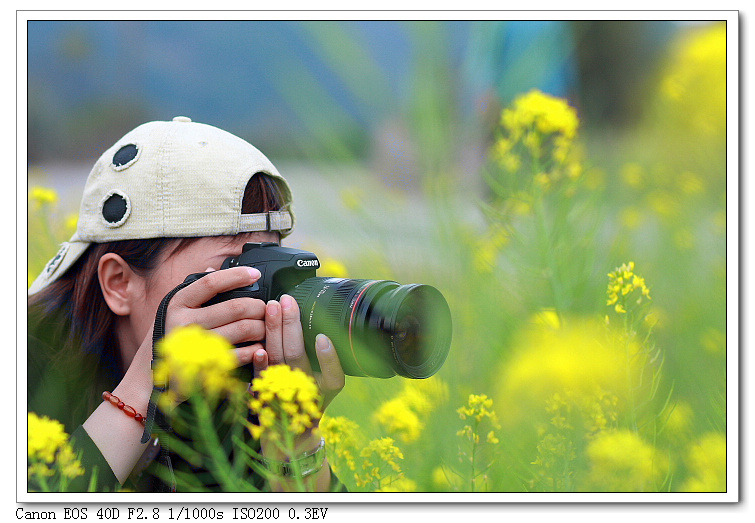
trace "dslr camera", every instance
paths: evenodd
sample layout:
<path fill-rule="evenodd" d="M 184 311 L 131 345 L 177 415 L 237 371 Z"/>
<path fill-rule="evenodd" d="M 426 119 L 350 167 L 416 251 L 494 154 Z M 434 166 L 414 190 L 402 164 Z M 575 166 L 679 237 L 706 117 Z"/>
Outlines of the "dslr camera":
<path fill-rule="evenodd" d="M 295 299 L 299 307 L 306 351 L 313 369 L 320 370 L 315 350 L 315 338 L 320 332 L 332 339 L 342 367 L 346 375 L 387 378 L 396 375 L 418 379 L 430 377 L 441 368 L 449 352 L 452 333 L 450 309 L 443 295 L 434 287 L 421 284 L 402 285 L 394 281 L 339 278 L 315 275 L 320 263 L 316 255 L 311 252 L 279 246 L 276 242 L 245 243 L 241 255 L 227 258 L 220 270 L 238 266 L 254 267 L 262 273 L 260 279 L 252 285 L 219 294 L 204 306 L 240 297 L 258 298 L 266 302 L 287 293 Z M 189 275 L 185 281 L 195 281 L 208 273 Z"/>

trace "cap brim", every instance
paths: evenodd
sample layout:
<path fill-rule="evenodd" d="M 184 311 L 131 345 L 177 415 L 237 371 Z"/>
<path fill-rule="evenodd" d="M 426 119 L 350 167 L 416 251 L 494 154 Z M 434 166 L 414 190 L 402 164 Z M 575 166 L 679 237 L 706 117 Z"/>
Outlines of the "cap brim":
<path fill-rule="evenodd" d="M 81 256 L 91 244 L 90 242 L 72 241 L 62 243 L 58 252 L 46 265 L 40 274 L 28 289 L 28 295 L 30 296 L 42 290 L 62 276 Z"/>

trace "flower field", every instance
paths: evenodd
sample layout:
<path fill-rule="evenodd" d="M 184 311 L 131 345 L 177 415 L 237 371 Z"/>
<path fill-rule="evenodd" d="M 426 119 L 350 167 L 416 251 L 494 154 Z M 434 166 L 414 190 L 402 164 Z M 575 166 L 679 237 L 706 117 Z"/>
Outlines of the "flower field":
<path fill-rule="evenodd" d="M 593 133 L 583 127 L 578 110 L 567 101 L 536 90 L 524 92 L 502 110 L 480 174 L 480 190 L 471 209 L 468 182 L 451 175 L 452 165 L 441 161 L 443 144 L 427 147 L 418 162 L 423 166 L 419 196 L 423 214 L 395 186 L 376 189 L 370 175 L 322 176 L 340 189 L 322 215 L 296 216 L 313 224 L 340 221 L 339 237 L 354 248 L 329 249 L 327 227 L 301 245 L 322 257 L 321 275 L 426 283 L 439 288 L 449 302 L 453 320 L 453 342 L 447 362 L 437 374 L 427 380 L 347 378 L 346 387 L 327 408 L 320 426 L 332 468 L 351 492 L 727 492 L 727 328 L 727 236 L 725 25 L 686 33 L 671 50 L 637 127 L 618 135 Z M 29 187 L 29 283 L 75 228 L 71 205 L 45 187 Z M 299 394 L 281 393 L 298 407 L 278 407 L 292 416 L 280 434 L 301 432 L 316 408 L 307 382 L 286 374 L 275 379 L 290 380 Z M 68 453 L 49 454 L 29 432 L 29 478 L 47 478 L 54 459 L 75 472 Z M 405 219 L 411 242 L 398 221 L 386 219 L 384 206 Z M 259 402 L 253 404 L 272 426 L 273 409 Z M 65 443 L 52 427 L 49 438 L 65 450 Z M 222 393 L 222 383 L 211 378 L 213 394 Z M 291 184 L 299 201 L 308 197 L 297 190 L 295 177 Z M 228 371 L 218 364 L 206 373 Z M 185 342 L 196 344 L 202 333 Z"/>

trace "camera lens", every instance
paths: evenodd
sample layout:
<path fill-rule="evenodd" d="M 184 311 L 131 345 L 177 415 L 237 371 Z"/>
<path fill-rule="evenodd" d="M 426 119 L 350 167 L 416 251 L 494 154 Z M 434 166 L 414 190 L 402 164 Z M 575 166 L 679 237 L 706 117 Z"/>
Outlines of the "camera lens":
<path fill-rule="evenodd" d="M 318 368 L 314 347 L 314 339 L 318 333 L 325 333 L 332 340 L 345 373 L 353 376 L 390 377 L 397 374 L 410 378 L 427 378 L 436 373 L 444 363 L 450 349 L 451 335 L 451 315 L 446 301 L 438 290 L 430 286 L 417 284 L 401 285 L 394 281 L 380 280 L 362 280 L 320 277 L 307 278 L 288 293 L 296 299 L 300 307 L 306 348 L 313 367 Z"/>

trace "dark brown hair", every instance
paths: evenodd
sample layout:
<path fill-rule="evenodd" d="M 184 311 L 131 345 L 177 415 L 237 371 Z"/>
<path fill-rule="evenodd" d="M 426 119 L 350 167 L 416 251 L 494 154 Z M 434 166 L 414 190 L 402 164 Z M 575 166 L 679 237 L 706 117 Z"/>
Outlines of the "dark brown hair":
<path fill-rule="evenodd" d="M 60 278 L 28 300 L 28 324 L 30 336 L 39 336 L 44 333 L 42 342 L 51 346 L 54 351 L 53 363 L 66 361 L 70 362 L 78 356 L 85 355 L 97 361 L 100 375 L 108 382 L 115 384 L 121 379 L 126 369 L 121 368 L 119 341 L 115 331 L 116 316 L 108 307 L 101 290 L 98 275 L 98 261 L 105 253 L 115 253 L 122 257 L 137 274 L 146 278 L 157 267 L 160 261 L 184 249 L 198 238 L 158 238 L 151 239 L 118 241 L 91 245 L 78 261 Z M 247 182 L 242 203 L 242 214 L 248 214 L 285 209 L 289 204 L 276 181 L 263 173 L 257 173 Z"/>

